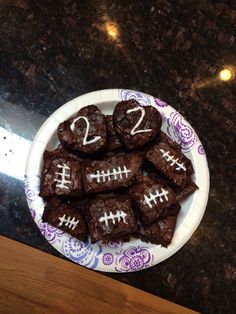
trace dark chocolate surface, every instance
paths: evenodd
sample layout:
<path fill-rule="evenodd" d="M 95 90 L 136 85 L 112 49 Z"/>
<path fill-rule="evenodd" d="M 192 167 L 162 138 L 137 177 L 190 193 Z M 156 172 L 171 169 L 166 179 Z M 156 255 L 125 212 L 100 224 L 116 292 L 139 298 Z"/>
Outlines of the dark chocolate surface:
<path fill-rule="evenodd" d="M 93 105 L 89 105 L 84 107 L 80 109 L 78 113 L 71 118 L 59 124 L 58 129 L 58 137 L 61 143 L 65 148 L 74 152 L 85 154 L 93 154 L 105 148 L 107 137 L 106 124 L 105 120 L 105 116 L 97 107 Z"/>
<path fill-rule="evenodd" d="M 107 130 L 107 143 L 106 147 L 107 151 L 111 151 L 120 148 L 122 145 L 119 138 L 116 133 L 114 129 L 113 122 L 113 120 L 112 115 L 108 115 L 104 118 L 106 118 Z"/>
<path fill-rule="evenodd" d="M 125 236 L 129 235 L 137 231 L 137 226 L 136 222 L 132 208 L 132 203 L 130 197 L 122 195 L 117 195 L 112 197 L 97 197 L 89 202 L 88 208 L 87 219 L 87 223 L 90 237 L 92 242 L 99 240 L 111 240 L 117 238 L 121 239 Z"/>
<path fill-rule="evenodd" d="M 173 212 L 175 211 L 177 215 L 172 215 L 159 219 L 156 221 L 147 226 L 139 225 L 138 235 L 143 241 L 157 244 L 161 244 L 163 247 L 167 247 L 170 244 L 174 234 L 177 218 L 178 213 L 180 210 L 180 205 L 178 204 L 173 204 L 172 206 L 174 207 Z"/>
<path fill-rule="evenodd" d="M 142 182 L 134 185 L 129 189 L 129 192 L 133 202 L 136 206 L 137 211 L 141 220 L 145 225 L 149 224 L 155 220 L 161 215 L 164 210 L 168 213 L 168 208 L 174 203 L 176 202 L 176 196 L 172 189 L 166 184 L 161 181 L 162 180 L 158 181 L 154 179 L 147 177 L 143 177 Z"/>
<path fill-rule="evenodd" d="M 185 187 L 190 178 L 194 171 L 192 165 L 191 161 L 182 153 L 177 149 L 163 142 L 160 142 L 149 149 L 146 154 L 145 157 L 148 161 L 152 163 L 157 170 L 174 184 L 180 187 Z"/>
<path fill-rule="evenodd" d="M 80 212 L 73 207 L 73 205 L 64 202 L 57 198 L 52 198 L 47 201 L 42 217 L 42 221 L 47 223 L 55 227 L 68 233 L 82 241 L 85 241 L 87 236 L 85 222 Z"/>
<path fill-rule="evenodd" d="M 124 146 L 128 149 L 138 148 L 144 145 L 149 143 L 153 140 L 159 135 L 162 122 L 161 116 L 155 108 L 151 106 L 142 106 L 137 100 L 132 99 L 125 101 L 119 102 L 114 109 L 113 116 L 113 123 L 115 130 Z"/>
<path fill-rule="evenodd" d="M 114 156 L 100 160 L 87 160 L 82 163 L 82 173 L 83 179 L 84 189 L 86 193 L 90 193 L 105 192 L 121 188 L 125 188 L 130 186 L 139 177 L 141 173 L 141 169 L 142 157 L 138 154 L 129 154 L 117 156 Z"/>
<path fill-rule="evenodd" d="M 236 56 L 235 35 L 236 9 L 234 1 L 226 0 L 172 1 L 168 0 L 148 1 L 94 1 L 4 0 L 0 5 L 0 195 L 0 233 L 18 241 L 23 242 L 55 255 L 60 256 L 44 238 L 34 223 L 27 206 L 24 193 L 23 178 L 26 157 L 29 146 L 39 128 L 50 114 L 66 102 L 78 96 L 91 91 L 107 88 L 123 88 L 139 90 L 155 96 L 168 103 L 186 117 L 196 131 L 204 146 L 208 159 L 211 178 L 211 186 L 207 208 L 202 222 L 186 245 L 173 256 L 165 261 L 149 269 L 136 273 L 106 275 L 162 297 L 204 313 L 235 313 L 236 255 L 235 249 L 236 225 L 235 205 L 236 197 L 233 165 L 235 161 L 235 78 L 229 81 L 220 80 L 219 72 L 229 66 L 235 71 Z M 112 26 L 116 31 L 110 32 Z"/>
<path fill-rule="evenodd" d="M 59 196 L 66 196 L 81 197 L 83 189 L 82 184 L 81 166 L 80 161 L 76 160 L 76 156 L 67 156 L 66 152 L 58 148 L 53 151 L 45 151 L 43 158 L 44 161 L 41 176 L 40 192 L 40 196 L 44 197 Z"/>
<path fill-rule="evenodd" d="M 168 143 L 169 145 L 177 150 L 181 150 L 181 144 L 178 143 L 172 139 L 165 133 L 161 131 L 158 138 L 157 139 L 157 143 L 162 142 Z"/>
<path fill-rule="evenodd" d="M 183 189 L 181 188 L 176 187 L 175 186 L 174 191 L 176 194 L 176 200 L 179 202 L 181 202 L 188 198 L 194 191 L 198 189 L 197 185 L 190 179 L 187 184 Z"/>

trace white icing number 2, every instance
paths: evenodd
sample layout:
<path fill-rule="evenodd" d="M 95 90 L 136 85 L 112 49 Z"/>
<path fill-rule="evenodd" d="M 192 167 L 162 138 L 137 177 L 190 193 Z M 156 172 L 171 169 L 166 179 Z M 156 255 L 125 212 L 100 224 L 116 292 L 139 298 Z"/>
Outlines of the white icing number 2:
<path fill-rule="evenodd" d="M 86 130 L 85 135 L 83 141 L 83 145 L 86 145 L 94 143 L 98 141 L 101 137 L 102 136 L 96 136 L 92 139 L 88 141 L 88 139 L 87 141 L 90 125 L 89 120 L 86 118 L 88 117 L 80 116 L 77 118 L 76 118 L 70 126 L 70 128 L 73 132 L 75 128 L 75 124 L 78 120 L 83 119 L 86 123 Z"/>
<path fill-rule="evenodd" d="M 127 110 L 127 113 L 136 112 L 134 111 L 139 111 L 139 110 L 141 111 L 141 115 L 138 121 L 131 131 L 130 133 L 132 136 L 139 133 L 149 132 L 153 130 L 152 129 L 138 130 L 136 130 L 140 125 L 143 120 L 144 116 L 145 116 L 145 112 L 144 108 L 140 107 L 135 107 L 135 108 Z"/>

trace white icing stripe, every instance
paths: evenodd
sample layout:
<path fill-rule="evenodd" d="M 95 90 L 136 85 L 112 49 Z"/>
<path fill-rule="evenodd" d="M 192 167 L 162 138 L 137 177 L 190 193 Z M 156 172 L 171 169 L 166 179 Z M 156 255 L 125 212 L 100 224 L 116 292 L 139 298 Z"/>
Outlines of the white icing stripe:
<path fill-rule="evenodd" d="M 99 222 L 105 222 L 105 225 L 108 226 L 108 223 L 111 219 L 111 221 L 114 225 L 116 221 L 115 222 L 116 218 L 119 223 L 122 219 L 123 221 L 123 223 L 128 224 L 126 220 L 126 218 L 127 214 L 123 211 L 121 210 L 117 210 L 115 216 L 111 211 L 108 216 L 106 212 L 105 212 L 103 216 L 99 219 Z"/>
<path fill-rule="evenodd" d="M 116 168 L 118 169 L 113 168 L 112 171 L 108 170 L 105 172 L 104 170 L 100 171 L 95 172 L 97 173 L 90 174 L 90 178 L 92 179 L 96 179 L 97 183 L 100 183 L 102 179 L 102 182 L 106 182 L 107 179 L 108 183 L 110 181 L 113 179 L 113 180 L 117 180 L 117 178 L 123 179 L 123 176 L 124 174 L 127 179 L 128 177 L 128 173 L 131 173 L 132 171 L 126 168 L 128 167 L 124 166 L 123 165 L 123 169 L 120 167 Z"/>
<path fill-rule="evenodd" d="M 186 167 L 185 167 L 184 163 L 178 163 L 179 158 L 173 159 L 175 158 L 174 155 L 172 156 L 171 157 L 169 151 L 165 151 L 162 149 L 160 149 L 161 154 L 162 152 L 162 156 L 168 163 L 169 161 L 171 166 L 177 165 L 176 166 L 175 170 L 176 169 L 178 171 L 182 169 L 182 170 L 186 171 Z"/>
<path fill-rule="evenodd" d="M 83 119 L 86 123 L 86 130 L 85 135 L 83 141 L 83 145 L 88 145 L 96 142 L 102 137 L 100 136 L 96 136 L 92 139 L 88 141 L 88 139 L 87 141 L 90 125 L 89 120 L 86 118 L 88 117 L 80 116 L 74 120 L 70 126 L 70 128 L 73 132 L 75 128 L 75 124 L 78 120 Z"/>
<path fill-rule="evenodd" d="M 65 184 L 70 184 L 73 182 L 71 181 L 66 179 L 66 177 L 70 177 L 70 170 L 69 165 L 68 167 L 65 163 L 61 165 L 57 165 L 57 168 L 61 169 L 63 171 L 54 173 L 62 178 L 56 179 L 53 180 L 59 183 L 55 186 L 62 189 L 67 189 L 68 191 L 69 187 Z M 69 171 L 69 173 L 65 173 L 68 171 Z"/>
<path fill-rule="evenodd" d="M 144 195 L 144 199 L 147 205 L 151 208 L 153 207 L 152 204 L 153 201 L 156 205 L 157 203 L 157 198 L 161 203 L 165 201 L 165 200 L 168 201 L 168 197 L 167 196 L 169 192 L 166 190 L 162 188 L 161 187 L 161 191 L 160 193 L 157 189 L 154 193 L 149 192 L 149 195 Z"/>
<path fill-rule="evenodd" d="M 136 130 L 140 125 L 145 115 L 145 109 L 140 106 L 138 107 L 136 107 L 132 109 L 127 110 L 127 113 L 135 112 L 136 111 L 141 110 L 141 116 L 138 121 L 137 123 L 131 131 L 130 133 L 132 136 L 139 133 L 149 132 L 153 130 L 152 129 L 140 130 Z"/>
<path fill-rule="evenodd" d="M 58 217 L 58 218 L 60 222 L 58 225 L 58 226 L 62 226 L 65 222 L 65 226 L 66 226 L 70 229 L 74 230 L 77 226 L 79 222 L 79 220 L 76 220 L 75 222 L 75 217 L 71 218 L 73 217 L 68 216 L 68 217 L 67 219 L 65 213 L 62 217 Z"/>

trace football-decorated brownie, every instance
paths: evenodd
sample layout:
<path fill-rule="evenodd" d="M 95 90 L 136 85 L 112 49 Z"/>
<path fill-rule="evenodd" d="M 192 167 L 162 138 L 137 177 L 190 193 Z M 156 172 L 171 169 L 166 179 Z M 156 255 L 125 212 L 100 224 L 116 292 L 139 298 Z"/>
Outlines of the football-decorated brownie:
<path fill-rule="evenodd" d="M 107 136 L 105 115 L 94 105 L 88 105 L 90 106 L 83 107 L 76 115 L 69 119 L 59 124 L 58 131 L 58 137 L 62 145 L 67 149 L 81 153 L 92 154 L 101 150 L 105 148 L 106 144 Z"/>
<path fill-rule="evenodd" d="M 80 240 L 83 241 L 86 239 L 86 228 L 84 220 L 82 216 L 79 211 L 77 211 L 74 207 L 69 204 L 64 202 L 59 199 L 54 197 L 48 200 L 44 210 L 44 212 L 42 217 L 42 221 L 47 223 L 68 233 Z"/>
<path fill-rule="evenodd" d="M 156 138 L 160 131 L 162 119 L 159 112 L 154 107 L 150 106 L 141 106 L 136 100 L 132 99 L 127 101 L 123 101 L 117 104 L 114 110 L 113 115 L 113 122 L 115 130 L 119 136 L 124 146 L 128 149 L 132 149 L 140 147 L 150 142 Z"/>
<path fill-rule="evenodd" d="M 168 144 L 163 142 L 159 142 L 161 143 L 155 145 L 148 150 L 145 156 L 147 160 L 153 164 L 157 170 L 170 180 L 170 181 L 178 186 L 184 187 L 193 173 L 193 169 L 192 164 L 190 159 L 189 159 L 178 150 L 175 149 Z"/>
<path fill-rule="evenodd" d="M 44 197 L 57 196 L 69 196 L 78 197 L 82 195 L 82 181 L 81 168 L 80 161 L 75 158 L 71 156 L 66 154 L 64 150 L 57 149 L 54 151 L 45 151 L 43 158 L 43 166 L 41 176 L 40 192 L 40 196 Z"/>
<path fill-rule="evenodd" d="M 181 206 L 178 202 L 177 199 L 175 203 L 174 203 L 168 207 L 163 209 L 163 210 L 158 219 L 159 220 L 160 220 L 167 217 L 171 216 L 175 216 L 178 215 L 181 208 Z"/>
<path fill-rule="evenodd" d="M 79 161 L 81 160 L 80 156 L 77 154 L 67 150 L 60 144 L 53 152 L 53 155 L 56 157 L 63 157 L 68 158 L 72 160 Z M 46 155 L 48 154 L 50 156 L 52 152 L 50 151 L 45 151 L 44 153 L 44 157 L 48 156 Z"/>
<path fill-rule="evenodd" d="M 147 226 L 145 226 L 140 223 L 139 224 L 138 237 L 142 240 L 146 242 L 150 242 L 156 244 L 160 244 L 165 247 L 166 247 L 171 243 L 174 233 L 177 219 L 177 215 L 172 215 L 174 216 L 168 216 L 162 219 L 158 220 Z M 180 205 L 176 204 L 175 206 L 179 209 L 180 209 Z"/>
<path fill-rule="evenodd" d="M 138 154 L 127 154 L 125 155 L 120 155 L 106 158 L 102 160 L 90 160 L 84 161 L 82 165 L 82 169 L 84 188 L 85 192 L 88 193 L 102 192 L 114 190 L 120 188 L 127 187 L 131 185 L 141 173 L 140 168 L 141 170 L 142 157 Z"/>
<path fill-rule="evenodd" d="M 171 205 L 176 202 L 176 196 L 172 189 L 160 180 L 155 180 L 151 177 L 145 176 L 141 182 L 134 185 L 129 189 L 129 193 L 142 221 L 145 225 L 149 224 L 155 220 L 161 215 L 164 210 L 168 213 L 168 209 L 172 210 Z"/>
<path fill-rule="evenodd" d="M 105 115 L 107 126 L 107 141 L 106 150 L 109 151 L 111 151 L 120 148 L 122 145 L 119 138 L 116 133 L 114 129 L 113 123 L 113 119 L 112 115 L 107 115 L 106 117 Z"/>
<path fill-rule="evenodd" d="M 175 187 L 174 190 L 176 194 L 176 199 L 178 202 L 182 202 L 183 201 L 187 198 L 198 189 L 198 186 L 193 182 L 191 178 L 190 179 L 184 188 Z"/>
<path fill-rule="evenodd" d="M 88 208 L 88 212 L 86 216 L 89 233 L 92 242 L 99 240 L 110 240 L 119 238 L 120 239 L 134 233 L 137 229 L 137 226 L 132 207 L 130 196 L 120 195 L 110 197 L 105 198 L 103 197 L 97 197 L 89 202 Z"/>
<path fill-rule="evenodd" d="M 88 205 L 89 199 L 85 197 L 81 197 L 83 198 L 74 198 L 66 199 L 67 203 L 71 205 L 74 208 L 81 213 L 84 218 L 85 216 L 87 211 L 87 207 Z"/>
<path fill-rule="evenodd" d="M 161 131 L 158 138 L 157 139 L 156 143 L 162 142 L 166 143 L 170 146 L 179 151 L 181 151 L 181 144 L 178 143 L 168 136 L 168 135 Z"/>

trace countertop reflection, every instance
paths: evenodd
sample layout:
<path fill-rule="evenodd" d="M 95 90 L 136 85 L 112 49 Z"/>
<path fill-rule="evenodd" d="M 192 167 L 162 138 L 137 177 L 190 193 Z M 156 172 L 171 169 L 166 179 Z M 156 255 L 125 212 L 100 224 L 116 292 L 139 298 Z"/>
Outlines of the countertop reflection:
<path fill-rule="evenodd" d="M 49 1 L 6 0 L 0 2 L 0 205 L 0 233 L 9 237 L 28 244 L 55 255 L 60 256 L 44 239 L 31 218 L 24 195 L 23 178 L 26 159 L 32 141 L 37 131 L 50 114 L 66 102 L 89 91 L 112 88 L 123 88 L 139 90 L 155 96 L 168 103 L 186 117 L 198 134 L 204 146 L 208 159 L 211 177 L 211 188 L 207 209 L 201 224 L 188 243 L 171 258 L 149 269 L 136 273 L 107 275 L 172 301 L 205 313 L 236 313 L 235 302 L 236 259 L 235 244 L 236 233 L 235 198 L 235 174 L 233 165 L 235 164 L 235 103 L 236 47 L 235 40 L 236 8 L 233 1 L 218 1 L 202 0 L 193 2 L 164 0 L 152 1 L 77 1 L 71 0 Z"/>

